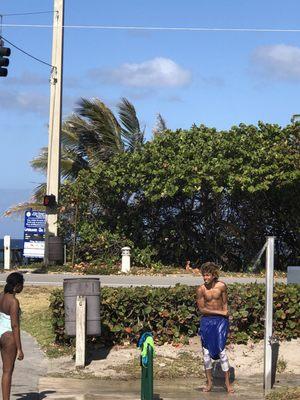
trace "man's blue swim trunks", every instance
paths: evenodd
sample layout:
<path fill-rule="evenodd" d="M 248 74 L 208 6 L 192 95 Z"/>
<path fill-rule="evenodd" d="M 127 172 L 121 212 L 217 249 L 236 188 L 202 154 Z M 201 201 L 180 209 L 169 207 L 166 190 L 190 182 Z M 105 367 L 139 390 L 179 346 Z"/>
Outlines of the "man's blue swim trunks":
<path fill-rule="evenodd" d="M 220 358 L 220 354 L 224 351 L 226 343 L 229 330 L 229 323 L 228 318 L 221 316 L 202 316 L 200 322 L 198 333 L 201 338 L 203 348 L 208 350 L 209 354 L 212 359 L 216 360 Z"/>

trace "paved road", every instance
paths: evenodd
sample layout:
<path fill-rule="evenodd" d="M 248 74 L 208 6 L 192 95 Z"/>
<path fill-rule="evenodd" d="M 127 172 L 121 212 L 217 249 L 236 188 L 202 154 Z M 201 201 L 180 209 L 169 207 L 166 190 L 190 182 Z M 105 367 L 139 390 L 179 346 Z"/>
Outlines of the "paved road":
<path fill-rule="evenodd" d="M 203 282 L 201 277 L 194 276 L 185 274 L 181 275 L 157 276 L 112 275 L 94 275 L 84 276 L 68 274 L 45 274 L 25 273 L 25 285 L 48 286 L 62 286 L 63 279 L 68 278 L 100 278 L 101 285 L 104 286 L 116 287 L 145 286 L 166 287 L 173 286 L 177 284 L 183 284 L 191 286 L 196 286 Z M 225 277 L 220 279 L 228 284 L 233 283 L 249 283 L 254 282 L 261 283 L 265 282 L 264 278 L 251 278 L 245 277 L 241 278 Z M 4 284 L 8 273 L 0 273 L 0 285 Z M 275 282 L 282 282 L 286 283 L 286 278 L 277 278 Z"/>

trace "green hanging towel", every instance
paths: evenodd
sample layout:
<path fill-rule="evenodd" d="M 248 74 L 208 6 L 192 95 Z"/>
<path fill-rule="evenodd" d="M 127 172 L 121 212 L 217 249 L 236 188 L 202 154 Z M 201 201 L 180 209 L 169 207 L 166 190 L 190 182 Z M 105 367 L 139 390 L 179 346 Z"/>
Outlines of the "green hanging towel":
<path fill-rule="evenodd" d="M 154 346 L 154 342 L 152 334 L 148 332 L 147 332 L 143 334 L 140 339 L 138 345 L 141 349 L 141 356 L 142 364 L 145 368 L 147 366 L 148 362 L 148 358 L 147 354 L 148 350 L 148 344 L 152 349 L 153 353 L 153 357 L 155 355 Z"/>

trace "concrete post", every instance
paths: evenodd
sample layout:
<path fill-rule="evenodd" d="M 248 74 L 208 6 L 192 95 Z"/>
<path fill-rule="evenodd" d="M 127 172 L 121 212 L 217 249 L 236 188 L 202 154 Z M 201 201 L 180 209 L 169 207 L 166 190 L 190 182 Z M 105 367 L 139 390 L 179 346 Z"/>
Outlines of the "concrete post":
<path fill-rule="evenodd" d="M 5 235 L 7 236 L 4 236 L 4 268 L 5 270 L 9 270 L 11 266 L 11 238 L 9 235 Z"/>
<path fill-rule="evenodd" d="M 122 262 L 121 271 L 125 273 L 131 272 L 130 271 L 130 247 L 124 247 L 120 250 L 122 250 Z"/>
<path fill-rule="evenodd" d="M 64 0 L 54 0 L 53 32 L 52 51 L 52 58 L 51 63 L 53 67 L 51 72 L 50 85 L 50 101 L 49 124 L 48 156 L 47 169 L 47 189 L 46 194 L 55 196 L 57 204 L 59 200 L 60 172 L 60 160 L 61 138 L 62 110 L 63 64 L 63 49 L 64 27 Z M 49 265 L 48 253 L 49 251 L 49 236 L 57 236 L 58 227 L 57 223 L 58 219 L 58 211 L 56 206 L 52 208 L 46 207 L 46 219 L 45 242 L 45 254 L 44 261 L 45 265 Z"/>
<path fill-rule="evenodd" d="M 76 303 L 76 353 L 75 368 L 85 368 L 86 348 L 86 296 L 77 296 Z"/>
<path fill-rule="evenodd" d="M 265 316 L 265 326 L 264 349 L 264 389 L 266 394 L 271 390 L 272 386 L 272 341 L 273 331 L 272 327 L 273 323 L 273 298 L 274 276 L 274 237 L 267 237 L 266 260 L 266 293 Z"/>

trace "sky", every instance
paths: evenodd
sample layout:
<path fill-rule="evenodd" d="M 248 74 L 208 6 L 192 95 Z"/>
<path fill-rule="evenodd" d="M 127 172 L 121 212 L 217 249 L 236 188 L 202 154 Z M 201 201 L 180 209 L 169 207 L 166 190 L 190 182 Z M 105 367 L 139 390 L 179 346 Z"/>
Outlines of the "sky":
<path fill-rule="evenodd" d="M 240 123 L 255 124 L 260 120 L 285 126 L 289 123 L 292 115 L 300 113 L 299 95 L 300 79 L 300 32 L 276 32 L 168 31 L 101 29 L 79 29 L 65 27 L 64 44 L 63 119 L 72 112 L 80 98 L 99 98 L 114 111 L 120 97 L 126 97 L 133 103 L 142 126 L 146 127 L 146 139 L 150 140 L 157 114 L 161 114 L 171 129 L 188 128 L 193 124 L 202 124 L 219 129 L 227 129 Z M 65 0 L 65 25 L 161 27 L 292 29 L 300 29 L 299 21 L 300 5 L 299 0 L 254 0 L 250 1 L 242 0 L 153 0 L 149 2 L 138 0 L 113 0 L 106 2 L 95 0 Z M 45 180 L 44 176 L 31 169 L 30 162 L 48 142 L 50 67 L 34 60 L 7 44 L 12 49 L 8 77 L 0 79 L 0 215 L 8 206 L 27 200 L 34 187 Z M 28 0 L 24 2 L 12 0 L 0 4 L 0 13 L 2 17 L 2 36 L 20 48 L 47 63 L 51 63 L 52 28 L 10 26 L 15 25 L 52 25 L 53 0 Z M 17 238 L 22 237 L 23 220 L 0 217 L 0 239 L 5 233 Z M 42 14 L 7 15 L 48 11 Z"/>

